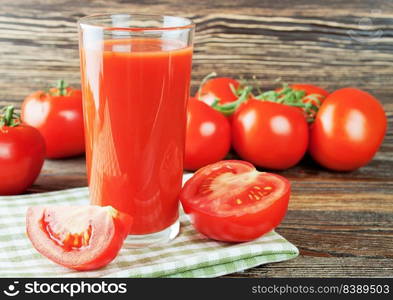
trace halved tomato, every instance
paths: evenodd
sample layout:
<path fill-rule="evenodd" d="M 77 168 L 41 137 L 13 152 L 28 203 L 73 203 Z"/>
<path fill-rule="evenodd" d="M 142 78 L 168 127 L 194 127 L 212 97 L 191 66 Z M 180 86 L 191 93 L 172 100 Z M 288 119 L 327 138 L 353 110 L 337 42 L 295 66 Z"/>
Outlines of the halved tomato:
<path fill-rule="evenodd" d="M 116 257 L 124 241 L 128 234 L 131 224 L 131 217 L 118 211 L 111 207 L 89 206 L 40 206 L 30 207 L 27 212 L 26 222 L 27 234 L 33 245 L 40 253 L 56 263 L 75 270 L 90 270 L 97 269 L 106 265 Z"/>
<path fill-rule="evenodd" d="M 236 242 L 248 241 L 259 237 L 277 227 L 286 214 L 290 193 L 290 182 L 285 178 L 275 174 L 257 171 L 253 165 L 247 162 L 232 160 L 225 160 L 199 169 L 185 184 L 181 192 L 180 197 L 184 210 L 189 216 L 195 228 L 201 233 L 212 239 L 223 241 Z"/>

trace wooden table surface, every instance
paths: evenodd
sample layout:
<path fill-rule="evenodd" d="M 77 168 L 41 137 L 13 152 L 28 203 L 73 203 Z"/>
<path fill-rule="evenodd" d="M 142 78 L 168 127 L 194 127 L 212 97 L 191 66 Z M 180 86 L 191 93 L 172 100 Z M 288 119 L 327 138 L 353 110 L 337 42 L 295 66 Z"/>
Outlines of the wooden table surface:
<path fill-rule="evenodd" d="M 13 103 L 19 106 L 25 95 L 34 90 L 44 88 L 55 79 L 62 78 L 75 85 L 79 85 L 79 64 L 77 47 L 76 20 L 85 14 L 108 12 L 150 13 L 181 15 L 192 18 L 197 24 L 193 73 L 193 90 L 205 74 L 215 71 L 221 75 L 250 77 L 255 74 L 261 81 L 263 87 L 271 87 L 274 79 L 281 77 L 284 81 L 315 83 L 332 91 L 343 86 L 355 86 L 373 93 L 383 104 L 389 119 L 388 133 L 379 152 L 369 165 L 351 173 L 337 173 L 323 170 L 307 158 L 298 166 L 280 173 L 292 180 L 293 192 L 287 216 L 277 230 L 300 249 L 301 255 L 293 260 L 258 267 L 229 276 L 247 277 L 393 277 L 393 271 L 393 31 L 393 0 L 316 1 L 310 0 L 291 1 L 257 0 L 209 1 L 151 0 L 137 1 L 2 0 L 0 11 L 0 105 Z M 87 185 L 83 158 L 46 161 L 42 174 L 28 192 L 43 192 Z"/>

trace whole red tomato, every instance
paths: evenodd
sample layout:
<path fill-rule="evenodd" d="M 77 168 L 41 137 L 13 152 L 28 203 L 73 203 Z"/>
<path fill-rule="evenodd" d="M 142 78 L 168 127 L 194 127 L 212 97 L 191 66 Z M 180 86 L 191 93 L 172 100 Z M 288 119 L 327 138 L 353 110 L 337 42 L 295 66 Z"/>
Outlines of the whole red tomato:
<path fill-rule="evenodd" d="M 19 119 L 14 114 L 14 109 L 11 105 L 4 109 L 4 114 L 0 118 L 0 195 L 13 195 L 21 193 L 31 186 L 40 173 L 45 157 L 45 141 L 37 129 L 27 125 L 19 123 Z"/>
<path fill-rule="evenodd" d="M 200 100 L 211 106 L 217 98 L 219 104 L 223 104 L 235 101 L 238 97 L 238 94 L 235 92 L 240 88 L 240 84 L 237 80 L 227 77 L 215 77 L 217 78 L 204 79 L 202 84 L 194 97 Z"/>
<path fill-rule="evenodd" d="M 79 155 L 84 153 L 85 146 L 84 141 L 84 134 L 82 104 L 82 95 L 80 90 L 76 90 L 65 85 L 64 81 L 60 81 L 58 87 L 50 89 L 49 92 L 38 91 L 26 97 L 22 105 L 22 118 L 23 122 L 36 128 L 40 131 L 46 142 L 46 158 L 61 158 Z"/>
<path fill-rule="evenodd" d="M 203 102 L 193 98 L 191 98 L 188 103 L 187 116 L 186 139 L 185 153 L 184 168 L 188 170 L 195 170 L 208 164 L 213 163 L 222 159 L 226 156 L 229 150 L 231 141 L 230 125 L 227 119 L 220 113 Z"/>
<path fill-rule="evenodd" d="M 303 113 L 295 107 L 267 101 L 252 99 L 241 105 L 233 117 L 232 124 L 233 146 L 240 157 L 258 166 L 270 169 L 286 169 L 291 167 L 298 163 L 304 155 L 308 144 L 308 125 Z"/>
<path fill-rule="evenodd" d="M 344 88 L 334 92 L 327 97 L 318 112 L 314 123 L 311 127 L 309 152 L 316 161 L 323 166 L 330 169 L 340 171 L 348 171 L 356 169 L 367 164 L 373 157 L 380 146 L 386 133 L 387 123 L 387 119 L 382 106 L 377 99 L 368 93 L 354 88 Z"/>

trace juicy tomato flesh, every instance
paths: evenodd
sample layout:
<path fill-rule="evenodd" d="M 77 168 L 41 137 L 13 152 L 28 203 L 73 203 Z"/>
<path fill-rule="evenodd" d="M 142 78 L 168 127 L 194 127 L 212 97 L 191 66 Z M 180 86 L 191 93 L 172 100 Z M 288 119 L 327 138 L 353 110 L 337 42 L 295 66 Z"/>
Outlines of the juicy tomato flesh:
<path fill-rule="evenodd" d="M 276 196 L 282 193 L 284 187 L 270 177 L 266 178 L 265 173 L 259 172 L 255 169 L 245 173 L 236 174 L 233 170 L 223 168 L 212 173 L 202 181 L 195 199 L 194 203 L 199 205 L 199 208 L 204 209 L 211 213 L 223 216 L 240 215 L 254 212 L 259 210 L 263 207 L 268 206 L 274 200 Z"/>
<path fill-rule="evenodd" d="M 26 220 L 27 234 L 33 245 L 41 254 L 56 263 L 71 269 L 80 270 L 91 270 L 100 268 L 106 265 L 116 257 L 124 241 L 127 236 L 132 222 L 131 217 L 118 211 L 111 207 L 89 206 L 37 206 L 28 208 Z"/>
<path fill-rule="evenodd" d="M 290 191 L 289 181 L 278 175 L 257 171 L 250 163 L 239 161 L 222 161 L 200 169 L 185 185 L 180 196 L 185 212 L 191 216 L 191 220 L 198 231 L 213 239 L 224 241 L 245 241 L 254 239 L 271 230 L 279 224 L 286 213 Z"/>
<path fill-rule="evenodd" d="M 72 219 L 68 218 L 62 220 L 58 220 L 51 214 L 45 213 L 42 218 L 41 221 L 42 228 L 45 229 L 48 236 L 51 239 L 60 246 L 69 251 L 74 249 L 80 249 L 89 246 L 92 233 L 92 227 L 86 219 L 78 220 L 73 227 Z M 68 226 L 62 226 L 62 224 L 66 224 Z"/>

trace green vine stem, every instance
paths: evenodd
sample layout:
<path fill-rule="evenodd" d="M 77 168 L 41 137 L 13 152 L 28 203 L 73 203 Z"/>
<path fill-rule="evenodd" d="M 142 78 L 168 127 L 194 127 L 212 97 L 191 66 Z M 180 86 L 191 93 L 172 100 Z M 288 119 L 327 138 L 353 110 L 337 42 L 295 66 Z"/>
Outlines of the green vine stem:
<path fill-rule="evenodd" d="M 284 83 L 281 89 L 277 91 L 276 90 L 272 90 L 261 93 L 253 98 L 255 99 L 274 102 L 290 106 L 302 108 L 307 116 L 307 121 L 311 123 L 313 121 L 321 103 L 320 99 L 322 96 L 318 94 L 311 94 L 306 96 L 305 91 L 299 90 L 295 90 L 290 87 Z"/>
<path fill-rule="evenodd" d="M 252 86 L 247 86 L 243 88 L 242 87 L 241 93 L 237 100 L 235 101 L 223 104 L 219 104 L 219 100 L 217 98 L 211 106 L 222 113 L 227 116 L 232 115 L 241 104 L 248 99 L 249 95 L 252 90 Z"/>
<path fill-rule="evenodd" d="M 61 96 L 65 96 L 67 93 L 68 84 L 65 82 L 66 81 L 62 79 L 57 82 L 58 95 Z"/>
<path fill-rule="evenodd" d="M 2 115 L 0 115 L 0 127 L 6 126 L 9 127 L 15 127 L 19 125 L 20 123 L 20 118 L 19 114 L 15 113 L 14 108 L 15 110 L 14 106 L 10 105 L 9 106 L 5 106 L 2 111 Z"/>
<path fill-rule="evenodd" d="M 61 79 L 62 80 L 58 80 L 56 85 L 54 88 L 50 87 L 45 90 L 45 92 L 52 96 L 67 96 L 68 92 L 69 85 L 67 84 L 65 80 Z"/>

